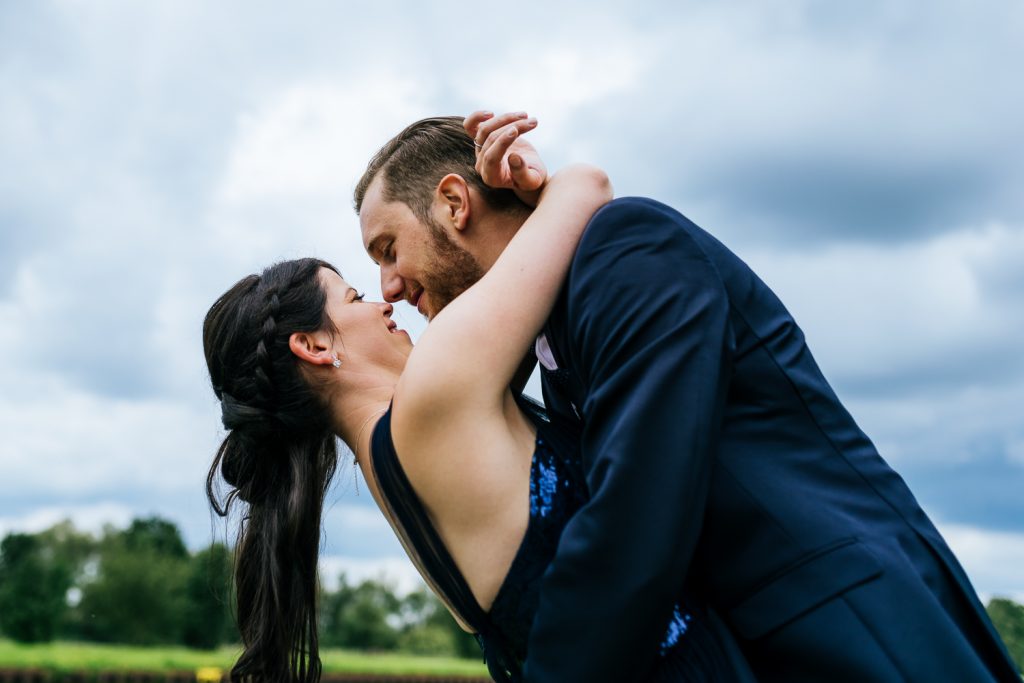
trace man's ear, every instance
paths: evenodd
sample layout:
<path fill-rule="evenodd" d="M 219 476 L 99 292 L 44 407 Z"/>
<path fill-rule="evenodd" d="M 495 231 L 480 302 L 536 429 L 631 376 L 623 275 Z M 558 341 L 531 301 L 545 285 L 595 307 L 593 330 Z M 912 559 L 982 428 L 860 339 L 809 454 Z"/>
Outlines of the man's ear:
<path fill-rule="evenodd" d="M 316 365 L 331 365 L 335 359 L 327 335 L 321 332 L 296 332 L 289 336 L 289 347 L 292 353 L 300 360 Z"/>
<path fill-rule="evenodd" d="M 437 187 L 437 195 L 436 200 L 441 206 L 442 214 L 440 218 L 443 224 L 450 225 L 457 231 L 463 230 L 467 227 L 470 216 L 470 198 L 468 185 L 464 178 L 457 174 L 451 173 L 442 178 Z"/>

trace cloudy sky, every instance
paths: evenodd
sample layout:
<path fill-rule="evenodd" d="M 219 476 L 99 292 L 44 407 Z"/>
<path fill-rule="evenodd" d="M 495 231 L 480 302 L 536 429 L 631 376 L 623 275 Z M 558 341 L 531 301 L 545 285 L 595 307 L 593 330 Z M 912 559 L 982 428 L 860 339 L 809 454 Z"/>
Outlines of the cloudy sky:
<path fill-rule="evenodd" d="M 1020 2 L 887 0 L 840 4 L 815 0 L 642 3 L 563 2 L 471 5 L 461 2 L 294 3 L 40 2 L 0 4 L 0 531 L 41 529 L 67 516 L 87 530 L 156 513 L 178 522 L 193 549 L 211 541 L 211 520 L 201 487 L 221 431 L 202 358 L 199 326 L 210 303 L 239 277 L 280 258 L 313 255 L 330 260 L 371 297 L 380 297 L 375 270 L 361 249 L 350 193 L 371 153 L 405 124 L 427 115 L 524 108 L 541 120 L 533 138 L 552 166 L 586 160 L 606 167 L 620 195 L 644 194 L 666 201 L 721 238 L 754 267 L 792 309 L 835 390 L 916 494 L 961 558 L 982 594 L 1024 597 L 1024 254 L 1024 6 Z M 383 571 L 407 586 L 412 572 L 366 492 L 355 494 L 351 469 L 342 466 L 326 519 L 325 564 L 360 576 Z M 401 327 L 423 330 L 415 310 L 397 312 Z"/>

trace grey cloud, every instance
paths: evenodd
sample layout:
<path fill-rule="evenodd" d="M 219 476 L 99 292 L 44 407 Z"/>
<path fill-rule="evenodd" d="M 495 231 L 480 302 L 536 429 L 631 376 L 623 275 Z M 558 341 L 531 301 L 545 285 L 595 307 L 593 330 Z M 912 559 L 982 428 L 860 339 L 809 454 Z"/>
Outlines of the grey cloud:
<path fill-rule="evenodd" d="M 754 241 L 811 245 L 832 241 L 907 242 L 929 235 L 995 219 L 1014 220 L 1024 217 L 1024 207 L 1010 201 L 1000 207 L 994 205 L 1003 169 L 930 165 L 927 160 L 915 163 L 887 158 L 886 150 L 877 150 L 876 158 L 851 160 L 829 156 L 827 149 L 797 157 L 788 152 L 766 157 L 737 158 L 705 166 L 690 176 L 686 192 L 713 197 L 727 208 L 728 218 L 747 228 L 743 235 Z"/>
<path fill-rule="evenodd" d="M 340 467 L 335 492 L 324 513 L 324 541 L 321 548 L 324 555 L 340 555 L 363 558 L 402 555 L 401 546 L 382 514 L 366 493 L 357 497 L 351 471 L 348 467 Z M 359 481 L 360 491 L 366 491 L 365 481 Z"/>
<path fill-rule="evenodd" d="M 562 121 L 541 146 L 552 162 L 594 160 L 607 166 L 620 192 L 652 195 L 672 203 L 741 252 L 767 245 L 810 262 L 823 250 L 867 243 L 902 248 L 960 228 L 1023 221 L 1024 132 L 1015 121 L 1024 99 L 1016 80 L 1022 55 L 1020 4 L 985 7 L 945 1 L 927 6 L 898 0 L 846 7 L 817 2 L 655 3 L 650 11 L 623 11 L 613 3 L 559 3 L 510 19 L 485 6 L 469 16 L 460 4 L 307 4 L 283 12 L 242 4 L 104 5 L 45 3 L 0 4 L 0 64 L 6 80 L 0 103 L 0 303 L 18 312 L 14 338 L 73 344 L 73 353 L 53 354 L 46 348 L 14 355 L 21 384 L 3 390 L 36 391 L 54 376 L 96 401 L 88 420 L 101 421 L 105 407 L 141 404 L 140 397 L 164 397 L 202 417 L 141 420 L 105 481 L 60 494 L 17 485 L 41 478 L 13 472 L 0 516 L 54 502 L 118 500 L 143 514 L 154 510 L 180 521 L 193 547 L 210 537 L 210 519 L 202 494 L 203 467 L 215 448 L 216 412 L 206 385 L 197 335 L 203 312 L 237 278 L 281 257 L 316 250 L 371 292 L 375 278 L 362 253 L 340 254 L 340 231 L 354 229 L 347 194 L 355 178 L 336 178 L 341 198 L 259 197 L 242 206 L 220 206 L 216 193 L 240 130 L 295 85 L 351 83 L 353 74 L 367 74 L 362 88 L 391 88 L 390 73 L 424 84 L 422 101 L 445 113 L 501 103 L 475 101 L 506 86 L 488 79 L 519 64 L 527 84 L 541 78 L 534 57 L 554 51 L 570 62 L 592 48 L 637 59 L 630 81 L 602 96 L 569 103 L 570 82 L 546 104 L 566 103 Z M 892 350 L 861 349 L 856 325 L 887 321 L 833 317 L 826 305 L 807 304 L 806 328 L 834 332 L 812 346 L 842 395 L 926 503 L 945 519 L 1007 529 L 1024 516 L 1012 492 L 1020 473 L 998 445 L 1019 433 L 1022 367 L 1013 343 L 1024 335 L 1018 304 L 1024 294 L 1020 250 L 1008 247 L 976 259 L 978 299 L 960 325 L 978 327 L 915 352 L 912 325 L 892 328 Z M 330 553 L 367 556 L 397 553 L 391 534 L 357 525 L 329 511 L 326 536 Z M 208 452 L 169 453 L 161 430 L 210 434 Z M 194 470 L 194 482 L 163 491 L 131 467 L 134 451 L 161 478 Z M 337 491 L 341 501 L 376 515 L 366 495 L 353 502 L 346 469 Z M 583 63 L 568 72 L 601 83 L 608 70 Z M 14 273 L 36 277 L 44 296 L 14 288 Z M 103 461 L 106 441 L 92 435 L 96 446 L 80 458 Z M 813 285 L 829 297 L 834 277 L 819 271 Z M 351 108 L 367 107 L 368 92 L 352 91 Z M 876 307 L 890 312 L 904 303 L 879 296 Z M 28 432 L 16 440 L 30 450 L 40 437 Z M 78 456 L 77 443 L 66 443 L 67 462 Z M 926 323 L 942 314 L 927 311 L 914 319 Z M 486 27 L 507 28 L 497 40 Z M 101 426 L 121 435 L 123 423 Z M 779 268 L 805 267 L 789 258 Z"/>
<path fill-rule="evenodd" d="M 924 507 L 939 518 L 996 530 L 1020 532 L 1024 530 L 1021 500 L 1021 489 L 1024 484 L 1024 467 L 1008 461 L 1000 452 L 1000 444 L 981 441 L 972 445 L 976 456 L 966 462 L 953 463 L 933 462 L 929 463 L 919 462 L 901 468 L 900 472 Z"/>
<path fill-rule="evenodd" d="M 1024 60 L 1024 12 L 1008 4 L 982 13 L 958 3 L 933 3 L 926 12 L 909 3 L 870 3 L 851 13 L 835 5 L 807 2 L 707 11 L 651 30 L 645 86 L 602 103 L 600 117 L 581 127 L 604 153 L 615 178 L 626 178 L 630 192 L 651 194 L 675 204 L 685 212 L 695 208 L 713 224 L 706 226 L 755 243 L 785 244 L 791 248 L 813 248 L 829 242 L 905 242 L 991 221 L 1017 222 L 1024 219 L 1024 202 L 1018 189 L 1024 185 L 1024 130 L 1017 121 L 1024 106 L 1024 93 L 1011 66 Z"/>
<path fill-rule="evenodd" d="M 18 270 L 24 256 L 39 245 L 45 242 L 45 228 L 41 223 L 40 216 L 34 212 L 12 206 L 0 207 L 0 301 L 9 298 Z"/>
<path fill-rule="evenodd" d="M 834 383 L 847 395 L 860 398 L 881 396 L 911 400 L 922 394 L 954 390 L 966 386 L 986 387 L 990 388 L 1017 384 L 1024 381 L 1024 359 L 1020 352 L 1021 338 L 994 338 L 979 330 L 979 337 L 971 342 L 944 348 L 921 348 L 913 358 L 887 366 L 881 367 L 865 364 L 859 369 L 847 369 L 833 374 Z"/>

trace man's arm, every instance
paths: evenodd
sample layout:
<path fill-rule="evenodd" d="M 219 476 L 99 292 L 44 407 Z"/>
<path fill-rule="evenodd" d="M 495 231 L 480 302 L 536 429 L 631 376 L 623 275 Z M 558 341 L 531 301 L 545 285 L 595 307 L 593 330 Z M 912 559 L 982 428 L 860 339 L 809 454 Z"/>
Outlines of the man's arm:
<path fill-rule="evenodd" d="M 570 275 L 568 309 L 569 363 L 578 371 L 584 386 L 582 453 L 591 499 L 568 523 L 554 560 L 544 577 L 539 608 L 530 637 L 524 680 L 534 683 L 564 683 L 638 680 L 649 672 L 681 589 L 700 530 L 727 381 L 728 333 L 728 302 L 719 274 L 680 224 L 680 216 L 646 200 L 628 199 L 614 202 L 597 213 L 583 238 Z"/>

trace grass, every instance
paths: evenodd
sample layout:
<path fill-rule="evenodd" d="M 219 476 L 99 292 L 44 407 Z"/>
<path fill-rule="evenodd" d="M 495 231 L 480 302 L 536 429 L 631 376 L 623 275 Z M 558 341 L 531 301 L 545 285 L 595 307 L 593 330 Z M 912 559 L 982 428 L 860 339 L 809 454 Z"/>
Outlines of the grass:
<path fill-rule="evenodd" d="M 26 669 L 30 668 L 61 672 L 84 671 L 147 671 L 152 672 L 194 670 L 203 667 L 229 668 L 237 656 L 238 649 L 233 647 L 210 651 L 191 650 L 179 647 L 145 647 L 68 642 L 28 645 L 0 639 L 0 668 Z M 373 654 L 341 650 L 325 650 L 320 653 L 326 673 L 418 674 L 486 676 L 486 669 L 480 661 L 445 657 L 430 657 L 389 653 Z"/>

